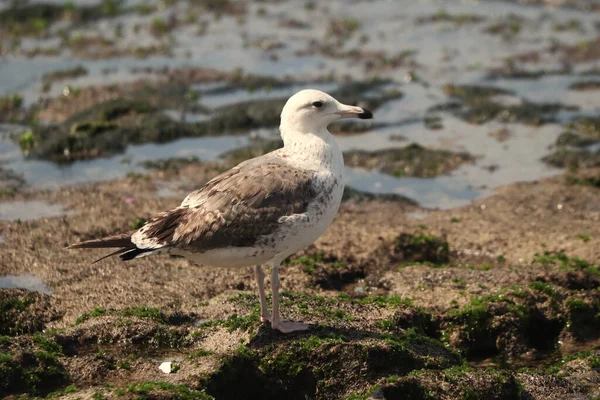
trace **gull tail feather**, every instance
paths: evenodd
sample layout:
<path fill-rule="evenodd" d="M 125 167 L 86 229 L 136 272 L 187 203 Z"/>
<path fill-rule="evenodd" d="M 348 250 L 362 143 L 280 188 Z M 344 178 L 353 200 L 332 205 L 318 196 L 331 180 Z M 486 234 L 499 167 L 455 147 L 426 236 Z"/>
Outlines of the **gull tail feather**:
<path fill-rule="evenodd" d="M 156 251 L 156 249 L 139 249 L 131 240 L 132 231 L 130 233 L 106 237 L 104 238 L 85 241 L 68 246 L 67 249 L 94 248 L 119 248 L 119 249 L 94 261 L 92 265 L 111 256 L 118 255 L 121 260 L 125 261 L 144 256 Z"/>
<path fill-rule="evenodd" d="M 128 234 L 123 234 L 85 241 L 68 246 L 67 249 L 90 248 L 113 248 L 117 247 L 126 248 L 135 248 L 135 246 L 131 240 L 132 233 L 126 233 Z"/>

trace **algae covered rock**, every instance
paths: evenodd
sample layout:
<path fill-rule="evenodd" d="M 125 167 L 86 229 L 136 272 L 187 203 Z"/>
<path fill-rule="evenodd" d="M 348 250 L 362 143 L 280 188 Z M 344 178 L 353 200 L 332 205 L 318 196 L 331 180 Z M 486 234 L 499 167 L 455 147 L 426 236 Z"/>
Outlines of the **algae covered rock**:
<path fill-rule="evenodd" d="M 368 169 L 377 169 L 385 173 L 398 177 L 415 177 L 430 178 L 448 173 L 455 169 L 462 164 L 474 162 L 475 158 L 471 155 L 463 152 L 457 153 L 446 150 L 436 150 L 428 149 L 420 145 L 413 143 L 406 147 L 380 150 L 371 152 L 360 150 L 354 150 L 343 153 L 346 165 Z"/>
<path fill-rule="evenodd" d="M 43 330 L 46 324 L 60 317 L 53 307 L 50 300 L 50 296 L 41 293 L 28 291 L 23 289 L 0 289 L 0 335 L 8 335 L 13 336 L 28 333 L 34 333 Z"/>

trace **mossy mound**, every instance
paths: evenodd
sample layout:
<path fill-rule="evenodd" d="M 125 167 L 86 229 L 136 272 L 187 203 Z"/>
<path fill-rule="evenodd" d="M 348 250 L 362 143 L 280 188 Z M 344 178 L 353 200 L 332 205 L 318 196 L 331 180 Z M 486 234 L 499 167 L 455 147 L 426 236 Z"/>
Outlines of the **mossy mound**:
<path fill-rule="evenodd" d="M 510 91 L 494 87 L 470 85 L 459 85 L 449 84 L 444 87 L 445 94 L 460 102 L 439 105 L 431 108 L 427 112 L 450 111 L 458 117 L 470 123 L 481 124 L 497 119 L 503 122 L 516 122 L 531 125 L 542 125 L 546 123 L 555 122 L 557 113 L 564 110 L 576 110 L 576 107 L 555 103 L 535 103 L 523 100 L 520 104 L 504 104 L 493 98 L 498 95 L 512 95 Z"/>
<path fill-rule="evenodd" d="M 4 340 L 3 349 L 0 353 L 0 393 L 18 393 L 45 394 L 67 384 L 68 376 L 62 364 L 58 359 L 62 354 L 62 348 L 53 339 L 37 333 L 34 337 Z"/>
<path fill-rule="evenodd" d="M 60 316 L 51 305 L 50 296 L 41 293 L 28 291 L 21 289 L 0 289 L 0 335 L 8 335 L 13 336 L 28 333 L 34 333 L 43 330 L 48 322 L 55 320 Z"/>
<path fill-rule="evenodd" d="M 243 134 L 254 128 L 275 127 L 279 124 L 280 112 L 288 98 L 266 99 L 243 102 L 222 106 L 215 109 L 208 120 L 194 123 L 175 121 L 163 113 L 162 108 L 181 108 L 188 111 L 198 110 L 205 113 L 210 112 L 185 90 L 188 86 L 176 81 L 171 83 L 145 86 L 124 94 L 120 98 L 96 104 L 72 116 L 62 123 L 57 125 L 36 127 L 22 135 L 18 140 L 24 152 L 31 157 L 63 162 L 107 156 L 124 151 L 127 145 L 152 142 L 162 143 L 185 137 L 197 137 L 230 134 Z M 386 80 L 367 83 L 352 83 L 343 85 L 331 95 L 349 103 L 362 102 L 368 107 L 375 109 L 385 102 L 401 96 L 400 92 L 391 92 L 384 90 Z M 243 150 L 226 155 L 234 162 L 248 156 L 266 151 L 272 147 L 264 148 L 260 146 L 247 151 Z M 369 96 L 364 95 L 375 90 L 376 94 Z"/>
<path fill-rule="evenodd" d="M 406 197 L 398 194 L 392 193 L 378 193 L 366 192 L 358 190 L 348 186 L 345 186 L 342 201 L 354 201 L 359 202 L 363 201 L 380 200 L 387 201 L 404 203 L 412 205 L 417 205 L 417 202 Z"/>
<path fill-rule="evenodd" d="M 178 173 L 180 169 L 191 164 L 198 163 L 200 162 L 199 158 L 191 156 L 193 157 L 178 157 L 165 159 L 147 160 L 141 163 L 144 168 L 166 172 L 173 173 Z"/>
<path fill-rule="evenodd" d="M 369 383 L 389 374 L 405 374 L 424 367 L 441 369 L 460 364 L 460 358 L 454 353 L 445 348 L 441 343 L 411 331 L 401 335 L 381 335 L 373 337 L 350 338 L 343 333 L 323 327 L 313 334 L 290 340 L 278 340 L 273 344 L 264 346 L 258 343 L 239 349 L 233 357 L 225 360 L 223 367 L 205 382 L 206 392 L 220 399 L 246 399 L 264 397 L 274 398 L 283 397 L 296 399 L 313 398 L 319 399 L 334 398 L 342 398 L 352 392 L 367 387 Z M 243 389 L 225 384 L 232 381 L 243 381 L 249 383 Z"/>
<path fill-rule="evenodd" d="M 385 400 L 400 399 L 414 400 L 437 399 L 492 399 L 505 400 L 513 399 L 517 400 L 521 399 L 523 388 L 515 373 L 507 371 L 483 370 L 477 371 L 465 366 L 460 366 L 447 369 L 443 371 L 425 371 L 406 377 L 389 377 L 377 392 L 381 394 Z"/>
<path fill-rule="evenodd" d="M 388 174 L 398 177 L 415 177 L 430 178 L 448 173 L 463 164 L 472 162 L 476 159 L 471 155 L 463 152 L 457 153 L 446 150 L 431 150 L 417 144 L 412 144 L 403 148 L 387 149 L 371 152 L 359 150 L 354 150 L 344 153 L 344 157 L 346 165 L 356 167 L 365 168 L 371 170 L 376 169 Z"/>
<path fill-rule="evenodd" d="M 424 263 L 428 263 L 434 265 L 449 263 L 450 257 L 449 245 L 447 241 L 442 238 L 426 233 L 419 232 L 414 234 L 408 233 L 401 233 L 397 238 L 393 250 L 394 258 L 407 262 Z"/>
<path fill-rule="evenodd" d="M 598 138 L 600 138 L 600 117 L 581 117 L 575 119 L 568 124 L 567 123 L 567 127 L 577 133 L 583 135 Z"/>
<path fill-rule="evenodd" d="M 519 292 L 517 296 L 512 293 L 472 298 L 470 303 L 461 308 L 448 313 L 444 325 L 450 345 L 464 352 L 469 358 L 480 359 L 495 356 L 501 353 L 506 356 L 521 354 L 532 349 L 547 351 L 554 348 L 566 323 L 565 315 L 561 311 L 562 305 L 559 299 L 534 291 Z"/>
<path fill-rule="evenodd" d="M 136 307 L 122 310 L 106 310 L 102 308 L 96 308 L 90 312 L 82 315 L 76 321 L 76 328 L 68 332 L 59 335 L 57 339 L 65 348 L 73 349 L 83 344 L 89 345 L 98 344 L 126 344 L 130 346 L 149 349 L 172 348 L 179 348 L 188 346 L 193 343 L 195 339 L 191 336 L 196 315 L 177 313 L 166 314 L 155 308 L 149 307 Z"/>
<path fill-rule="evenodd" d="M 58 4 L 51 2 L 31 4 L 20 2 L 12 2 L 10 6 L 0 11 L 0 24 L 3 32 L 12 36 L 21 36 L 38 35 L 54 24 L 60 21 L 69 21 L 74 25 L 84 23 L 102 18 L 116 16 L 120 11 L 120 1 L 116 0 L 104 0 L 100 4 L 87 6 L 88 5 L 77 6 L 70 2 L 63 4 Z"/>
<path fill-rule="evenodd" d="M 600 166 L 600 150 L 594 152 L 584 149 L 573 149 L 565 147 L 560 147 L 554 152 L 542 159 L 546 163 L 554 167 L 563 168 L 575 169 L 584 168 L 591 168 Z"/>

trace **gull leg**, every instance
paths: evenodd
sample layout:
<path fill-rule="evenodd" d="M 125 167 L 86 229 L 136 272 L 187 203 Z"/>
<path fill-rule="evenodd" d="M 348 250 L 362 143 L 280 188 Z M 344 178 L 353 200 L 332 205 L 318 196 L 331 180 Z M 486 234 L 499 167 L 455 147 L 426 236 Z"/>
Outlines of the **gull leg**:
<path fill-rule="evenodd" d="M 271 317 L 268 310 L 267 305 L 266 296 L 264 288 L 264 282 L 265 274 L 263 270 L 260 265 L 255 265 L 255 277 L 257 284 L 260 303 L 261 309 L 261 322 L 271 321 Z"/>
<path fill-rule="evenodd" d="M 271 327 L 283 333 L 289 333 L 295 331 L 307 330 L 310 326 L 301 322 L 289 321 L 283 321 L 280 319 L 279 306 L 279 287 L 280 283 L 279 278 L 279 264 L 274 264 L 272 267 L 271 283 L 272 287 L 272 312 Z"/>

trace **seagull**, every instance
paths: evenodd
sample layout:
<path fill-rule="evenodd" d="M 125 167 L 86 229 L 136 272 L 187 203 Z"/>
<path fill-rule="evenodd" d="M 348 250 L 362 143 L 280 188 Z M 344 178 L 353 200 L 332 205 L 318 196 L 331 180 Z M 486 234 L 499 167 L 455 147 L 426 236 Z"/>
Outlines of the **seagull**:
<path fill-rule="evenodd" d="M 344 168 L 343 155 L 334 138 L 327 128 L 330 123 L 343 118 L 371 119 L 373 114 L 364 108 L 343 104 L 323 91 L 310 89 L 300 91 L 288 99 L 281 113 L 280 132 L 284 144 L 282 148 L 244 162 L 217 176 L 185 198 L 180 206 L 158 214 L 140 229 L 124 234 L 86 241 L 72 245 L 67 248 L 119 248 L 96 262 L 116 254 L 124 261 L 165 253 L 183 256 L 197 264 L 213 267 L 254 267 L 261 310 L 261 323 L 270 322 L 272 328 L 284 333 L 308 329 L 309 325 L 301 322 L 282 320 L 279 309 L 279 266 L 284 259 L 311 244 L 321 236 L 334 219 L 340 205 L 344 188 Z M 268 310 L 264 284 L 265 276 L 262 265 L 271 267 L 272 315 Z"/>

